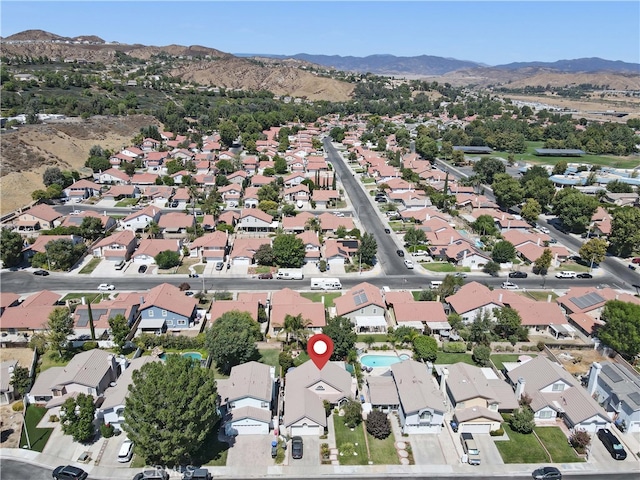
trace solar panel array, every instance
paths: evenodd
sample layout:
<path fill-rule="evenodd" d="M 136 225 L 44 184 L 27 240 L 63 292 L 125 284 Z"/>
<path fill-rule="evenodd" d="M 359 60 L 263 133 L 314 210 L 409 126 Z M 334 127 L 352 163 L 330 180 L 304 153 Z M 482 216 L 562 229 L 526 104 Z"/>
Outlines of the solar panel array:
<path fill-rule="evenodd" d="M 88 309 L 83 309 L 76 312 L 79 316 L 77 323 L 77 328 L 82 328 L 87 326 L 89 321 L 89 314 Z M 99 308 L 92 308 L 92 313 L 94 319 L 98 318 L 106 313 L 109 309 Z"/>
<path fill-rule="evenodd" d="M 630 392 L 628 396 L 630 400 L 632 400 L 636 405 L 640 405 L 640 392 Z"/>
<path fill-rule="evenodd" d="M 579 297 L 571 297 L 569 300 L 574 303 L 577 307 L 581 309 L 585 309 L 605 301 L 605 299 L 595 292 L 592 292 Z"/>
<path fill-rule="evenodd" d="M 354 292 L 353 296 L 354 298 L 354 302 L 356 306 L 359 306 L 368 302 L 368 299 L 366 293 L 366 292 L 362 289 L 355 292 Z"/>
<path fill-rule="evenodd" d="M 605 365 L 602 369 L 604 374 L 608 375 L 607 376 L 612 382 L 617 383 L 623 380 L 623 378 L 614 368 L 609 365 Z"/>

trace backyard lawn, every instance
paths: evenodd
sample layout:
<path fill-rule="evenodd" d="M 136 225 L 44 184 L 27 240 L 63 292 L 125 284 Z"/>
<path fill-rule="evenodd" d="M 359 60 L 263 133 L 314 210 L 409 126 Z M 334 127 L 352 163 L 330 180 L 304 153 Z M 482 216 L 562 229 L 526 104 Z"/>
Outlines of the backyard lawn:
<path fill-rule="evenodd" d="M 438 352 L 436 361 L 433 363 L 438 364 L 451 364 L 455 363 L 460 362 L 466 363 L 472 365 L 476 365 L 472 358 L 472 355 L 467 353 L 452 353 Z"/>
<path fill-rule="evenodd" d="M 40 421 L 47 413 L 47 409 L 43 407 L 38 407 L 33 405 L 29 405 L 26 412 L 26 425 L 31 446 L 31 450 L 41 452 L 46 444 L 53 430 L 50 428 L 37 428 L 37 425 Z M 19 446 L 26 446 L 27 442 L 23 427 Z"/>
<path fill-rule="evenodd" d="M 515 292 L 522 295 L 526 297 L 532 298 L 537 301 L 547 301 L 548 296 L 551 295 L 551 300 L 554 301 L 558 298 L 558 295 L 552 291 L 534 291 L 528 290 L 525 292 Z"/>
<path fill-rule="evenodd" d="M 268 365 L 276 367 L 276 372 L 280 371 L 279 370 L 279 359 L 280 349 L 259 349 L 260 357 L 260 362 Z"/>
<path fill-rule="evenodd" d="M 40 356 L 40 360 L 39 371 L 42 372 L 52 367 L 57 367 L 66 366 L 70 361 L 73 356 L 76 352 L 71 351 L 61 357 L 60 356 L 57 351 L 51 350 L 46 350 L 44 354 Z"/>
<path fill-rule="evenodd" d="M 342 295 L 341 293 L 335 292 L 301 292 L 300 295 L 315 302 L 321 302 L 324 296 L 324 303 L 325 307 L 334 307 L 334 299 Z"/>
<path fill-rule="evenodd" d="M 350 443 L 354 445 L 354 451 L 358 454 L 351 456 L 338 456 L 341 465 L 368 465 L 368 458 L 364 434 L 365 431 L 362 424 L 351 430 L 344 425 L 344 418 L 334 414 L 333 418 L 335 430 L 336 444 L 339 450 L 343 444 Z"/>
<path fill-rule="evenodd" d="M 521 354 L 515 354 L 510 353 L 506 354 L 491 354 L 490 359 L 494 364 L 499 371 L 503 370 L 503 364 L 506 362 L 517 362 L 518 358 Z M 536 356 L 536 353 L 527 352 L 527 355 Z"/>

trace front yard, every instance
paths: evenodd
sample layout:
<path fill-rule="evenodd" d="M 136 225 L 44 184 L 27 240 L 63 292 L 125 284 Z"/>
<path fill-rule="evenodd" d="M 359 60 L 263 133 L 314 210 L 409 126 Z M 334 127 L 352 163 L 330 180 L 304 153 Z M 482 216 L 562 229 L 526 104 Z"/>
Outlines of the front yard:
<path fill-rule="evenodd" d="M 567 438 L 559 427 L 534 427 L 534 433 L 524 434 L 514 432 L 506 422 L 502 425 L 509 438 L 509 441 L 496 441 L 495 444 L 502 457 L 505 464 L 520 463 L 559 463 L 580 462 L 585 461 L 577 455 L 569 444 Z"/>
<path fill-rule="evenodd" d="M 336 445 L 341 452 L 341 446 L 347 443 L 353 444 L 355 455 L 337 455 L 341 465 L 368 465 L 370 460 L 377 465 L 395 465 L 399 464 L 399 459 L 395 447 L 395 438 L 393 434 L 383 440 L 377 439 L 366 432 L 364 422 L 353 429 L 348 428 L 344 424 L 344 418 L 334 414 L 333 418 L 335 430 L 336 441 Z M 367 450 L 367 441 L 369 445 L 369 453 Z M 367 437 L 365 442 L 365 433 Z"/>
<path fill-rule="evenodd" d="M 29 405 L 26 412 L 26 425 L 31 448 L 31 450 L 41 452 L 45 446 L 53 430 L 50 428 L 37 428 L 38 424 L 47 413 L 47 409 L 43 407 L 38 407 L 34 405 Z M 20 441 L 20 447 L 28 446 L 28 443 L 23 428 Z"/>

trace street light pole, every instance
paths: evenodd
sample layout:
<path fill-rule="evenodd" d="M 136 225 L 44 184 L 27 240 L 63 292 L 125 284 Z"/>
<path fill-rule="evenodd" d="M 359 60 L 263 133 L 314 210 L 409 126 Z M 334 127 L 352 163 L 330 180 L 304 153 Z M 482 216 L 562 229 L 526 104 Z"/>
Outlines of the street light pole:
<path fill-rule="evenodd" d="M 22 399 L 23 403 L 23 424 L 25 433 L 25 437 L 27 441 L 27 445 L 28 449 L 31 449 L 31 445 L 26 422 L 26 412 L 27 406 L 26 401 L 26 397 L 24 394 Z"/>

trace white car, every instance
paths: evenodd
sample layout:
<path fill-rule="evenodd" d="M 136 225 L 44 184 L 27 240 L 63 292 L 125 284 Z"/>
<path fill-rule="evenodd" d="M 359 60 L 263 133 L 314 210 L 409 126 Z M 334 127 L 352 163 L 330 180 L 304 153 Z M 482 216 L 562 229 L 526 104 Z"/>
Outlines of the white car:
<path fill-rule="evenodd" d="M 97 290 L 102 291 L 110 291 L 115 290 L 115 286 L 111 284 L 100 284 L 97 288 Z"/>
<path fill-rule="evenodd" d="M 515 284 L 511 282 L 507 281 L 506 281 L 502 283 L 502 289 L 511 290 L 516 290 L 520 288 Z"/>
<path fill-rule="evenodd" d="M 335 215 L 337 217 L 345 217 L 344 213 L 340 212 L 336 212 Z"/>
<path fill-rule="evenodd" d="M 126 463 L 130 461 L 132 457 L 133 453 L 133 448 L 134 444 L 130 439 L 126 438 L 125 439 L 122 444 L 118 454 L 118 459 L 117 459 L 119 463 Z"/>
<path fill-rule="evenodd" d="M 414 265 L 412 261 L 407 259 L 403 261 L 407 269 L 414 269 Z"/>

